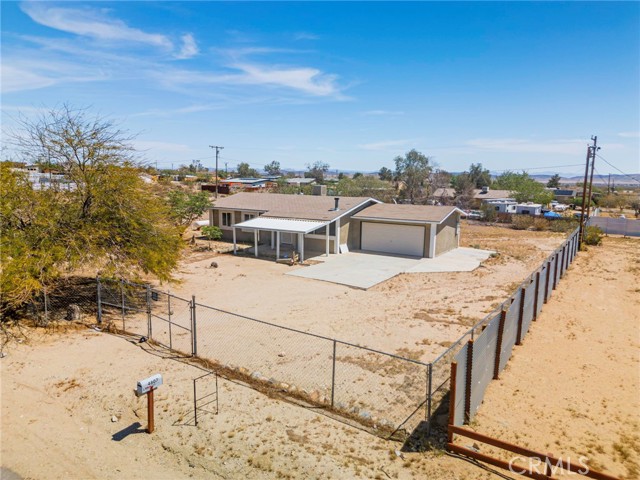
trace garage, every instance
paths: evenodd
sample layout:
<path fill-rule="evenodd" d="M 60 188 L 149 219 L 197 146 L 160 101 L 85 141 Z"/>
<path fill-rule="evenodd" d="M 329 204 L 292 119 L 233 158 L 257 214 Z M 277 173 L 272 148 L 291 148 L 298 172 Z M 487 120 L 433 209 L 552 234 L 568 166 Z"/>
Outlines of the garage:
<path fill-rule="evenodd" d="M 434 258 L 459 246 L 460 232 L 460 216 L 463 212 L 454 206 L 435 206 L 400 204 L 376 204 L 366 208 L 352 216 L 353 227 L 352 231 L 357 233 L 357 237 L 352 240 L 355 247 L 364 251 L 418 257 Z"/>
<path fill-rule="evenodd" d="M 420 257 L 424 257 L 425 233 L 425 227 L 423 226 L 386 223 L 368 222 L 362 222 L 362 238 L 361 249 L 367 251 Z"/>

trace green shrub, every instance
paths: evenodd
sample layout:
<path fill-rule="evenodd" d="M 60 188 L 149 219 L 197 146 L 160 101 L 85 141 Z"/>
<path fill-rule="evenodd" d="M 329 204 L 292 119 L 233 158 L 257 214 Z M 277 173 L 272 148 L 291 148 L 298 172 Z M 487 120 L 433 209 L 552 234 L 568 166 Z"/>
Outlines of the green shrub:
<path fill-rule="evenodd" d="M 583 243 L 587 245 L 595 246 L 599 246 L 602 242 L 603 230 L 596 226 L 587 226 L 584 232 L 584 236 Z"/>
<path fill-rule="evenodd" d="M 497 216 L 497 213 L 495 209 L 495 206 L 490 204 L 483 204 L 481 208 L 481 212 L 482 211 L 484 216 L 484 220 L 491 222 L 495 221 Z"/>
<path fill-rule="evenodd" d="M 221 229 L 219 227 L 215 226 L 203 226 L 201 230 L 202 230 L 203 235 L 209 240 L 219 240 L 223 237 L 223 233 Z"/>
<path fill-rule="evenodd" d="M 518 230 L 525 230 L 533 226 L 534 218 L 529 215 L 512 215 L 512 228 Z"/>

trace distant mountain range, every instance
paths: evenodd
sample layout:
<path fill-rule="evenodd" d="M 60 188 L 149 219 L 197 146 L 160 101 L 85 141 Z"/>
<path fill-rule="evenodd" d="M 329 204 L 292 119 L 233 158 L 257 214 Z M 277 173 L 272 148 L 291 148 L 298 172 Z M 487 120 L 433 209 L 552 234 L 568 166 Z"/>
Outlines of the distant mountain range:
<path fill-rule="evenodd" d="M 600 175 L 594 174 L 593 181 L 594 184 L 607 185 L 610 181 L 612 185 L 620 186 L 627 185 L 631 185 L 640 186 L 640 173 L 634 173 L 636 174 L 624 175 L 620 174 L 604 175 Z M 561 174 L 561 179 L 560 181 L 562 184 L 573 185 L 584 182 L 584 174 Z M 539 182 L 546 183 L 555 173 L 540 173 L 531 175 L 531 177 Z"/>

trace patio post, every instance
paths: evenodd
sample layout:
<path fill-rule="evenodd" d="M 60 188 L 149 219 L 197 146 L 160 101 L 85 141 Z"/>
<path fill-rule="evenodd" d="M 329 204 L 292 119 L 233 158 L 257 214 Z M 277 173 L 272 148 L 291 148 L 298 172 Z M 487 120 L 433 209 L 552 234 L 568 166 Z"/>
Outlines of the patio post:
<path fill-rule="evenodd" d="M 329 258 L 330 246 L 329 227 L 329 225 L 328 223 L 325 227 L 326 231 L 326 249 L 325 256 Z"/>
<path fill-rule="evenodd" d="M 299 233 L 298 235 L 298 239 L 300 255 L 300 262 L 303 262 L 304 260 L 304 235 L 303 233 Z"/>
<path fill-rule="evenodd" d="M 236 233 L 236 228 L 234 227 L 232 228 L 233 232 L 233 247 L 234 245 L 233 251 L 234 255 L 237 254 L 237 250 Z"/>
<path fill-rule="evenodd" d="M 258 255 L 258 230 L 256 229 L 254 229 L 254 244 L 255 256 L 257 259 Z"/>
<path fill-rule="evenodd" d="M 273 249 L 274 247 L 274 233 L 272 230 L 270 233 L 270 248 Z"/>
<path fill-rule="evenodd" d="M 335 222 L 334 252 L 335 254 L 339 254 L 340 235 L 341 223 L 340 218 L 339 217 Z M 330 226 L 331 225 L 327 225 L 328 230 Z"/>
<path fill-rule="evenodd" d="M 279 259 L 280 255 L 280 231 L 277 231 L 276 234 L 276 261 Z"/>

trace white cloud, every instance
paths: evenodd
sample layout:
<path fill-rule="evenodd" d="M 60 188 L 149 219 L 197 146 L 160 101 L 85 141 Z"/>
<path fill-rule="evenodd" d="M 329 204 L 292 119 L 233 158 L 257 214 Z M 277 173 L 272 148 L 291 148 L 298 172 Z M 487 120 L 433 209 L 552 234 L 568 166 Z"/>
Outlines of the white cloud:
<path fill-rule="evenodd" d="M 47 87 L 56 83 L 54 79 L 34 72 L 9 65 L 2 65 L 1 71 L 2 85 L 2 93 L 6 93 L 37 89 Z"/>
<path fill-rule="evenodd" d="M 628 138 L 640 138 L 640 132 L 621 132 L 617 134 L 619 137 Z"/>
<path fill-rule="evenodd" d="M 181 59 L 186 59 L 191 58 L 198 54 L 199 50 L 195 40 L 192 34 L 186 34 L 181 37 L 182 42 L 182 46 L 180 51 L 176 58 Z"/>
<path fill-rule="evenodd" d="M 403 139 L 401 140 L 390 140 L 371 143 L 358 145 L 359 148 L 366 150 L 372 150 L 374 151 L 391 149 L 396 150 L 400 148 L 405 148 L 415 141 L 408 139 Z"/>
<path fill-rule="evenodd" d="M 404 111 L 399 111 L 379 110 L 372 110 L 368 111 L 362 112 L 363 115 L 368 116 L 397 116 L 404 115 Z"/>
<path fill-rule="evenodd" d="M 28 2 L 21 5 L 22 10 L 34 21 L 45 26 L 70 33 L 102 40 L 136 42 L 171 49 L 174 45 L 165 35 L 148 33 L 138 29 L 130 27 L 120 20 L 108 18 L 104 10 L 100 10 L 88 8 L 72 8 L 51 6 L 43 2 Z"/>
<path fill-rule="evenodd" d="M 236 77 L 237 80 L 247 84 L 283 86 L 304 92 L 316 96 L 334 96 L 340 93 L 336 84 L 337 76 L 324 73 L 317 69 L 305 67 L 297 68 L 267 67 L 255 64 L 243 63 L 234 65 L 234 67 L 244 72 Z"/>
<path fill-rule="evenodd" d="M 294 40 L 318 40 L 320 37 L 317 35 L 312 33 L 306 32 L 298 32 L 293 35 Z"/>

